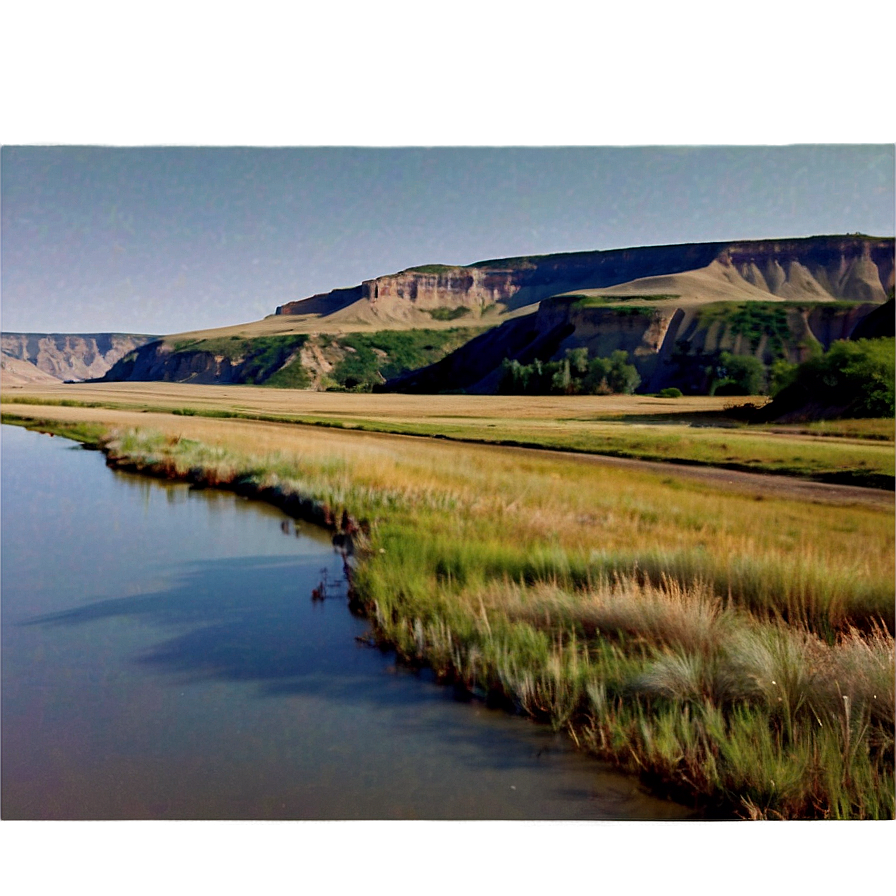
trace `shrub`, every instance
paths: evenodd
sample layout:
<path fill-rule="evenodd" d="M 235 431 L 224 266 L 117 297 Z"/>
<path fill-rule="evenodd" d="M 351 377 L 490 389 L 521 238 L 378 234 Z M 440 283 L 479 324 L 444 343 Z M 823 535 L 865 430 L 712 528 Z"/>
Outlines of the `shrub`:
<path fill-rule="evenodd" d="M 759 359 L 746 355 L 733 355 L 727 352 L 722 352 L 712 372 L 713 381 L 710 388 L 710 395 L 756 395 L 762 392 L 765 384 L 766 374 L 765 367 Z"/>
<path fill-rule="evenodd" d="M 387 380 L 413 370 L 433 364 L 477 335 L 479 331 L 471 328 L 453 328 L 448 330 L 438 330 L 380 331 L 372 333 L 354 333 L 339 337 L 337 342 L 348 351 L 331 373 L 337 389 L 368 391 Z"/>
<path fill-rule="evenodd" d="M 770 365 L 769 372 L 769 391 L 772 396 L 776 395 L 785 388 L 794 382 L 799 365 L 791 363 L 784 359 L 778 359 Z"/>
<path fill-rule="evenodd" d="M 894 417 L 894 360 L 896 356 L 896 340 L 892 338 L 835 342 L 825 355 L 803 362 L 795 371 L 792 383 L 781 390 L 776 396 L 769 409 L 769 416 L 774 417 L 803 410 L 811 416 L 864 417 Z"/>
<path fill-rule="evenodd" d="M 453 308 L 446 308 L 442 307 L 431 309 L 424 309 L 434 320 L 445 321 L 455 320 L 461 317 L 470 315 L 472 312 L 470 308 L 463 306 L 458 306 Z"/>

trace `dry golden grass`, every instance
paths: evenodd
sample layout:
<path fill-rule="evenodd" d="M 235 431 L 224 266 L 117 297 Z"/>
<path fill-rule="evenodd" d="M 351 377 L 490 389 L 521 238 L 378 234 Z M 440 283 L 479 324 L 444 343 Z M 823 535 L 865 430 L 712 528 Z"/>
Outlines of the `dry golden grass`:
<path fill-rule="evenodd" d="M 25 402 L 100 405 L 138 410 L 169 410 L 174 414 L 236 416 L 443 438 L 459 441 L 526 446 L 664 463 L 671 462 L 793 476 L 803 479 L 892 488 L 894 469 L 893 445 L 876 421 L 865 422 L 864 429 L 823 430 L 823 436 L 806 427 L 772 432 L 736 424 L 718 415 L 726 406 L 727 398 L 689 397 L 671 400 L 645 396 L 576 396 L 562 397 L 476 396 L 325 393 L 240 386 L 203 386 L 159 383 L 71 384 L 46 388 L 7 388 L 2 398 L 11 406 Z M 863 432 L 872 438 L 855 438 Z"/>
<path fill-rule="evenodd" d="M 20 400 L 31 396 L 38 403 L 49 401 L 99 402 L 111 405 L 176 409 L 186 407 L 241 410 L 280 415 L 305 415 L 402 421 L 460 421 L 487 424 L 502 420 L 515 421 L 602 419 L 635 414 L 687 414 L 722 410 L 732 399 L 704 396 L 684 397 L 674 400 L 632 395 L 595 396 L 507 396 L 364 394 L 312 392 L 300 390 L 277 390 L 253 386 L 221 386 L 155 382 L 127 383 L 61 384 L 5 390 L 4 397 Z"/>

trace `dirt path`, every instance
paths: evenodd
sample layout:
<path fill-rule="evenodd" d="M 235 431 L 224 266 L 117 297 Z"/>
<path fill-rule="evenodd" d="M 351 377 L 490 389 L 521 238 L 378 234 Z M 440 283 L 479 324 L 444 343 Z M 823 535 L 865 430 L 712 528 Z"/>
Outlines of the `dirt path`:
<path fill-rule="evenodd" d="M 635 470 L 694 480 L 729 490 L 755 494 L 764 497 L 776 497 L 836 504 L 875 506 L 892 509 L 896 504 L 894 492 L 864 487 L 826 483 L 775 474 L 767 474 L 738 471 L 715 467 L 648 461 L 599 455 L 590 455 L 539 449 L 504 449 L 509 450 L 533 451 L 588 463 L 593 462 Z"/>

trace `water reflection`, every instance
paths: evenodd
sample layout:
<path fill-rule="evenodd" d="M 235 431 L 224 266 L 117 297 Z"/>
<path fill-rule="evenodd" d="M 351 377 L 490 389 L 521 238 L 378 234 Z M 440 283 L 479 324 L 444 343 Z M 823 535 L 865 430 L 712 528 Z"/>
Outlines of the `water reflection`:
<path fill-rule="evenodd" d="M 669 818 L 687 816 L 683 808 L 647 797 L 636 783 L 574 753 L 565 739 L 518 719 L 452 698 L 452 692 L 394 664 L 394 658 L 357 642 L 368 626 L 350 615 L 343 597 L 312 603 L 310 596 L 325 569 L 332 583 L 340 580 L 341 563 L 326 532 L 294 524 L 276 510 L 227 495 L 107 471 L 99 454 L 58 452 L 59 442 L 3 426 L 3 813 L 6 818 Z M 47 515 L 47 507 L 65 507 L 72 516 Z"/>

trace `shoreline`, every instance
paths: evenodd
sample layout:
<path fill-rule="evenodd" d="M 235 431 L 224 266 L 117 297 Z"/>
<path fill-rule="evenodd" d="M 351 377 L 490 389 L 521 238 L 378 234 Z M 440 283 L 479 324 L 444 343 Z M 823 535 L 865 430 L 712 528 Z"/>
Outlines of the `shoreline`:
<path fill-rule="evenodd" d="M 517 699 L 495 682 L 487 689 L 471 686 L 463 677 L 460 669 L 438 669 L 423 657 L 407 655 L 377 627 L 374 607 L 359 594 L 354 583 L 356 567 L 349 561 L 349 557 L 370 555 L 369 524 L 366 520 L 357 521 L 345 507 L 340 514 L 325 503 L 275 487 L 258 486 L 246 477 L 237 477 L 230 481 L 219 479 L 211 469 L 191 468 L 183 473 L 172 463 L 164 461 L 148 462 L 138 457 L 115 453 L 107 442 L 80 441 L 82 449 L 102 452 L 107 467 L 112 470 L 174 482 L 188 483 L 194 489 L 212 488 L 271 505 L 293 518 L 334 532 L 334 547 L 339 536 L 346 536 L 353 541 L 349 551 L 341 550 L 347 586 L 347 607 L 350 612 L 361 616 L 372 625 L 370 637 L 364 641 L 370 647 L 394 652 L 398 661 L 408 668 L 433 670 L 437 684 L 462 692 L 467 699 L 480 700 L 486 707 L 529 718 L 537 724 L 550 724 L 550 720 L 526 711 Z M 632 769 L 622 764 L 611 754 L 599 754 L 584 746 L 575 728 L 570 727 L 565 732 L 578 751 L 602 761 L 609 761 L 620 771 L 633 775 L 656 798 L 670 800 L 688 808 L 694 814 L 686 820 L 737 820 L 736 806 L 695 801 L 691 792 L 648 771 Z M 34 427 L 35 431 L 77 441 L 71 434 L 53 433 L 50 428 Z M 27 424 L 9 423 L 30 428 Z"/>

